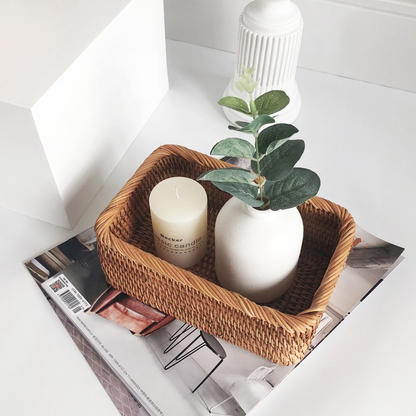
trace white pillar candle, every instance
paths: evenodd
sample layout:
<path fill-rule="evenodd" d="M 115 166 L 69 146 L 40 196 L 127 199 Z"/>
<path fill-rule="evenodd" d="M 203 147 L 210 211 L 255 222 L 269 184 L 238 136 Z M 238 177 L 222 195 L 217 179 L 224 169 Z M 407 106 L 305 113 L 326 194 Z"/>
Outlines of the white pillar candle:
<path fill-rule="evenodd" d="M 173 264 L 183 268 L 191 267 L 200 261 L 204 257 L 207 247 L 207 196 L 204 188 L 197 181 L 184 177 L 173 177 L 162 181 L 155 186 L 150 195 L 149 200 L 156 251 L 159 257 Z"/>

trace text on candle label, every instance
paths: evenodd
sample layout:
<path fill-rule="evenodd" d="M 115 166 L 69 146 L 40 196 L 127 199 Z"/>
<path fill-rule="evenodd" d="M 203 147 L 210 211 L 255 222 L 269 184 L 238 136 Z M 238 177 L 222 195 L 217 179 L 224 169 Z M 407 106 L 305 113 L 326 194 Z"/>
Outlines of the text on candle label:
<path fill-rule="evenodd" d="M 159 236 L 155 235 L 155 240 L 157 245 L 165 250 L 168 249 L 173 253 L 175 252 L 179 254 L 192 251 L 196 249 L 203 241 L 205 237 L 201 237 L 195 238 L 192 242 L 186 243 L 182 243 L 183 239 L 177 239 L 165 236 L 161 233 Z"/>

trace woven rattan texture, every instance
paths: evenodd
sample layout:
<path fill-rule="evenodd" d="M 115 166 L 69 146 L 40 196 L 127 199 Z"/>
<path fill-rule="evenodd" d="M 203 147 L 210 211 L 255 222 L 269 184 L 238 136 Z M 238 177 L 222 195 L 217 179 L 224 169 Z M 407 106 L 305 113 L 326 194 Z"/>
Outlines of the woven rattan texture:
<path fill-rule="evenodd" d="M 99 255 L 108 282 L 118 289 L 173 316 L 227 341 L 235 344 L 279 364 L 290 365 L 299 362 L 307 351 L 349 252 L 354 237 L 355 223 L 346 210 L 328 201 L 316 197 L 299 207 L 304 223 L 304 241 L 295 281 L 283 296 L 266 305 L 258 305 L 239 295 L 221 288 L 216 277 L 214 263 L 214 227 L 217 214 L 229 196 L 207 182 L 201 182 L 208 194 L 208 250 L 203 260 L 191 269 L 183 270 L 156 257 L 148 201 L 151 190 L 160 181 L 172 176 L 185 176 L 196 179 L 202 172 L 227 165 L 221 161 L 179 146 L 165 145 L 153 152 L 98 218 L 96 228 Z"/>

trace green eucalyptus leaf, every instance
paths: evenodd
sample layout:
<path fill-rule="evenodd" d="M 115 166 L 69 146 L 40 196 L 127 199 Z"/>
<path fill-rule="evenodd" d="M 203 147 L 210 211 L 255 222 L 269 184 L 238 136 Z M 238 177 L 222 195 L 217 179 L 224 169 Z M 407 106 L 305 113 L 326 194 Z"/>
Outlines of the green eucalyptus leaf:
<path fill-rule="evenodd" d="M 271 153 L 286 143 L 289 139 L 290 138 L 286 139 L 277 140 L 273 142 L 268 146 L 266 150 L 265 155 L 267 155 Z"/>
<path fill-rule="evenodd" d="M 283 179 L 288 175 L 302 155 L 305 147 L 304 140 L 290 140 L 272 152 L 265 156 L 260 161 L 260 167 L 261 175 L 265 177 L 269 181 L 279 181 Z M 251 166 L 253 171 L 257 174 L 257 163 L 252 160 Z"/>
<path fill-rule="evenodd" d="M 250 124 L 249 122 L 241 121 L 237 121 L 234 123 L 238 125 L 237 126 L 231 125 L 228 126 L 228 129 L 238 131 L 241 127 L 245 127 L 249 125 Z"/>
<path fill-rule="evenodd" d="M 257 199 L 258 193 L 258 187 L 254 184 L 246 184 L 231 182 L 211 182 L 221 190 L 230 194 L 236 197 L 245 203 L 251 206 L 255 207 L 259 207 L 263 205 L 263 202 Z"/>
<path fill-rule="evenodd" d="M 262 115 L 262 116 L 257 117 L 247 125 L 240 128 L 237 128 L 233 126 L 229 126 L 229 130 L 230 129 L 242 132 L 254 134 L 258 132 L 262 126 L 275 122 L 274 118 L 266 115 Z"/>
<path fill-rule="evenodd" d="M 259 150 L 260 154 L 265 154 L 270 153 L 274 150 L 273 147 L 276 148 L 285 142 L 279 143 L 279 142 L 290 137 L 294 134 L 298 132 L 298 129 L 292 125 L 283 123 L 278 123 L 280 124 L 275 124 L 264 129 L 260 132 L 258 140 Z M 271 145 L 274 143 L 272 147 Z"/>
<path fill-rule="evenodd" d="M 240 98 L 232 96 L 226 96 L 219 100 L 218 103 L 219 104 L 223 106 L 242 113 L 247 115 L 251 115 L 247 102 Z"/>
<path fill-rule="evenodd" d="M 197 180 L 205 180 L 213 182 L 225 182 L 243 184 L 252 184 L 257 187 L 254 183 L 254 179 L 256 179 L 256 175 L 249 171 L 241 168 L 231 167 L 227 168 L 218 169 L 204 173 L 197 178 Z"/>
<path fill-rule="evenodd" d="M 245 127 L 250 124 L 249 122 L 241 121 L 237 121 L 234 123 L 241 127 Z"/>
<path fill-rule="evenodd" d="M 268 180 L 265 184 L 264 190 L 270 202 L 270 209 L 275 211 L 281 209 L 287 209 L 295 207 L 301 204 L 314 196 L 318 193 L 320 186 L 320 178 L 316 173 L 310 170 L 302 168 L 294 168 L 284 180 L 272 182 Z"/>
<path fill-rule="evenodd" d="M 239 138 L 228 138 L 221 141 L 215 145 L 211 151 L 210 155 L 217 155 L 235 157 L 251 158 L 255 152 L 255 148 L 251 143 L 246 140 Z"/>
<path fill-rule="evenodd" d="M 258 113 L 258 115 L 270 115 L 280 111 L 288 105 L 290 100 L 286 93 L 284 91 L 276 90 L 272 90 L 260 96 L 254 100 Z"/>

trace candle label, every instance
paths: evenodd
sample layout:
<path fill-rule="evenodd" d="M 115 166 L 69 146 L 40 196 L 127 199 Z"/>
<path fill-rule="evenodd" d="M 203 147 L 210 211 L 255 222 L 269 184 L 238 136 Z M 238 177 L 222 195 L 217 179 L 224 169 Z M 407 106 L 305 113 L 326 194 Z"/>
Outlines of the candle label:
<path fill-rule="evenodd" d="M 157 247 L 169 252 L 178 255 L 192 252 L 197 250 L 205 244 L 206 236 L 202 236 L 197 238 L 190 242 L 186 242 L 182 239 L 175 238 L 169 237 L 161 233 L 159 235 L 155 235 L 155 240 Z"/>

